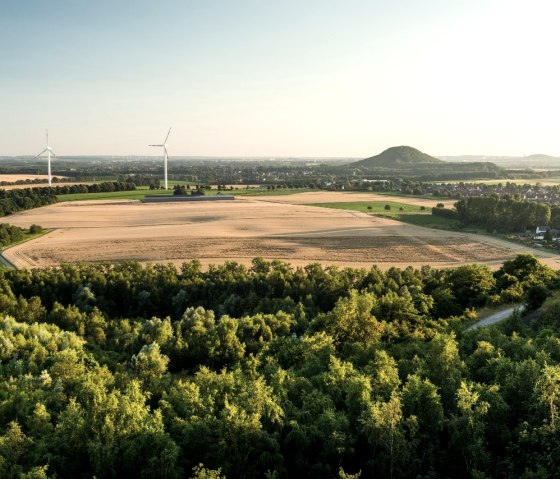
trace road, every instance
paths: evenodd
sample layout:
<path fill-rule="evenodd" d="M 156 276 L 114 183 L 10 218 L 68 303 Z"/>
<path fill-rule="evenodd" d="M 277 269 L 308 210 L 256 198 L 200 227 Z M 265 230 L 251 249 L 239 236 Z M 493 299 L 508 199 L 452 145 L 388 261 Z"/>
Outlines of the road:
<path fill-rule="evenodd" d="M 509 318 L 514 312 L 516 310 L 521 308 L 521 305 L 515 305 L 513 306 L 493 314 L 477 322 L 466 329 L 468 331 L 492 325 Z"/>

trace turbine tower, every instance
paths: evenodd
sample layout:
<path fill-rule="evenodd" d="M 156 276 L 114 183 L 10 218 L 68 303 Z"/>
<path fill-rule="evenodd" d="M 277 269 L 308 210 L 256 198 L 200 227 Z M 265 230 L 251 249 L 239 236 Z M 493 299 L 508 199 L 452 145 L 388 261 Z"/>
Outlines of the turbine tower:
<path fill-rule="evenodd" d="M 167 164 L 168 160 L 167 143 L 166 143 L 169 136 L 170 135 L 171 127 L 170 127 L 167 135 L 163 143 L 164 144 L 155 144 L 149 145 L 147 146 L 156 147 L 161 147 L 163 148 L 164 158 L 164 187 L 166 191 L 168 188 L 168 181 Z"/>
<path fill-rule="evenodd" d="M 43 158 L 42 154 L 47 153 L 48 165 L 48 181 L 49 187 L 52 186 L 51 164 L 51 156 L 56 157 L 55 153 L 49 145 L 48 130 L 46 130 L 46 148 L 37 155 L 37 158 Z"/>

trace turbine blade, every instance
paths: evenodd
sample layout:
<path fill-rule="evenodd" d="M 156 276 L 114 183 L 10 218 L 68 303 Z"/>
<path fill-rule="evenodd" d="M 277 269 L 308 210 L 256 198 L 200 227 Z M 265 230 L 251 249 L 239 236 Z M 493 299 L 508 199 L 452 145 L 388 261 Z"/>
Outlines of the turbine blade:
<path fill-rule="evenodd" d="M 44 150 L 39 153 L 36 157 L 40 157 L 42 155 L 49 150 L 46 148 Z"/>
<path fill-rule="evenodd" d="M 164 144 L 166 144 L 166 143 L 171 131 L 171 126 L 166 137 L 164 141 Z"/>
<path fill-rule="evenodd" d="M 48 148 L 49 143 L 48 132 L 48 128 L 46 131 L 46 145 Z"/>
<path fill-rule="evenodd" d="M 162 147 L 165 145 L 159 144 L 152 144 L 147 146 L 156 147 Z"/>

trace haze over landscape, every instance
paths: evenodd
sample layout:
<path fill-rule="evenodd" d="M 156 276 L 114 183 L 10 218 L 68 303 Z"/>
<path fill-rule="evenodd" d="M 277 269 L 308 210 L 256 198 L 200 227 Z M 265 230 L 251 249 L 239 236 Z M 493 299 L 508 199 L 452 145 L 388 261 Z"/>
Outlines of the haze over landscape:
<path fill-rule="evenodd" d="M 0 479 L 302 479 L 557 479 L 560 468 L 560 156 L 557 115 L 560 106 L 558 61 L 560 9 L 555 1 L 331 0 L 117 0 L 0 1 Z"/>
<path fill-rule="evenodd" d="M 326 1 L 322 0 L 269 2 L 252 0 L 206 2 L 170 0 L 155 2 L 146 0 L 110 2 L 28 0 L 3 2 L 0 20 L 0 102 L 0 155 L 29 155 L 43 147 L 44 129 L 48 127 L 61 155 L 149 155 L 148 143 L 160 141 L 171 124 L 174 128 L 172 156 L 304 156 L 366 158 L 393 145 L 409 144 L 433 155 L 489 155 L 560 154 L 556 141 L 560 70 L 555 58 L 560 35 L 556 24 L 560 8 L 554 0 L 445 2 L 438 0 L 393 2 L 386 0 Z"/>

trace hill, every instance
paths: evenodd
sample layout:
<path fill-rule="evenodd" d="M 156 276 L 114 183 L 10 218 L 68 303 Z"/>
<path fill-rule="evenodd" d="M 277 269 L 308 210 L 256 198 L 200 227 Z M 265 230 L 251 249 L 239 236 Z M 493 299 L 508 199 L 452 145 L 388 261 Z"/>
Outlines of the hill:
<path fill-rule="evenodd" d="M 379 154 L 351 164 L 350 166 L 359 166 L 369 168 L 384 168 L 399 169 L 403 167 L 414 166 L 422 164 L 441 164 L 445 162 L 422 152 L 410 146 L 398 146 L 389 148 Z"/>

